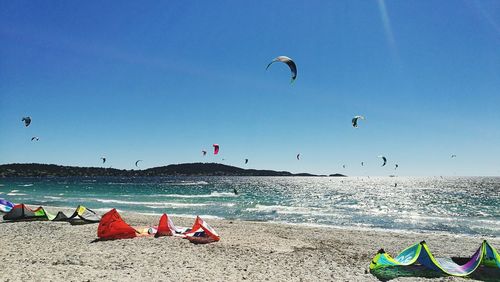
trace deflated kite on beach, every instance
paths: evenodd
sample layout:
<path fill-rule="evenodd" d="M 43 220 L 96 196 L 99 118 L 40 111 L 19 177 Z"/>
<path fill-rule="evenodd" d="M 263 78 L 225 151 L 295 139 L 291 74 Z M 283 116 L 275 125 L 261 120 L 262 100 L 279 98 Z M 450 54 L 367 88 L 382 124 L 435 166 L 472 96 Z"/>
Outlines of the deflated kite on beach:
<path fill-rule="evenodd" d="M 191 229 L 183 234 L 186 239 L 193 243 L 202 244 L 220 241 L 220 237 L 211 226 L 198 216 L 197 216 L 194 224 Z"/>
<path fill-rule="evenodd" d="M 382 248 L 377 254 L 372 261 L 370 265 L 370 270 L 372 273 L 378 269 L 393 266 L 407 266 L 415 264 L 419 264 L 436 271 L 440 271 L 448 275 L 457 276 L 467 276 L 474 272 L 481 264 L 490 267 L 496 267 L 500 268 L 500 256 L 496 250 L 485 240 L 480 247 L 465 264 L 459 265 L 450 258 L 441 258 L 435 257 L 430 251 L 425 241 L 413 245 L 402 251 L 399 255 L 394 258 L 390 257 Z"/>
<path fill-rule="evenodd" d="M 13 207 L 10 211 L 3 216 L 3 219 L 9 221 L 16 221 L 39 220 L 51 220 L 55 218 L 55 216 L 49 213 L 42 207 L 38 207 L 37 209 L 33 210 L 28 207 L 24 204 L 18 204 Z"/>
<path fill-rule="evenodd" d="M 0 197 L 0 212 L 7 213 L 15 206 L 12 202 L 6 201 L 8 200 L 2 199 Z"/>
<path fill-rule="evenodd" d="M 98 223 L 101 219 L 99 215 L 98 215 L 93 211 L 83 206 L 79 205 L 76 209 L 74 213 L 69 217 L 67 217 L 63 212 L 59 211 L 53 220 L 54 221 L 66 221 L 73 225 L 77 225 L 94 223 Z"/>
<path fill-rule="evenodd" d="M 124 221 L 116 210 L 117 209 L 113 209 L 103 215 L 99 224 L 97 232 L 99 239 L 104 240 L 124 239 L 136 237 L 141 234 L 140 232 L 129 225 Z"/>
<path fill-rule="evenodd" d="M 148 232 L 151 234 L 154 234 L 155 238 L 161 237 L 164 236 L 179 236 L 183 237 L 182 233 L 184 233 L 189 229 L 187 228 L 182 228 L 176 227 L 171 219 L 167 214 L 163 214 L 160 219 L 158 226 L 153 227 L 149 228 Z"/>
<path fill-rule="evenodd" d="M 176 236 L 188 239 L 190 242 L 201 244 L 219 241 L 220 239 L 219 235 L 204 221 L 199 217 L 197 217 L 191 229 L 183 228 L 179 228 L 174 225 L 172 220 L 165 214 L 162 215 L 158 226 L 146 228 L 135 228 L 126 223 L 115 209 L 113 209 L 103 215 L 98 227 L 97 233 L 99 240 L 107 240 L 126 239 L 145 236 L 153 236 L 157 238 L 164 236 Z"/>

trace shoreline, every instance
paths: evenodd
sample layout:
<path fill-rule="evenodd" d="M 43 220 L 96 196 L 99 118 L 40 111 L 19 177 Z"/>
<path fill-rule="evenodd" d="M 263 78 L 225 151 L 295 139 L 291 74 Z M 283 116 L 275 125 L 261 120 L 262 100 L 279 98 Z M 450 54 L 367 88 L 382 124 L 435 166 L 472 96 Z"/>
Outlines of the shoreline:
<path fill-rule="evenodd" d="M 206 219 L 208 223 L 220 234 L 221 241 L 205 245 L 195 245 L 184 239 L 169 237 L 154 238 L 149 237 L 91 243 L 97 236 L 97 224 L 74 226 L 64 222 L 37 221 L 33 222 L 0 223 L 0 242 L 5 254 L 14 254 L 4 257 L 3 263 L 10 266 L 0 274 L 0 280 L 28 280 L 127 281 L 143 279 L 157 280 L 206 281 L 259 281 L 268 279 L 282 281 L 321 280 L 378 281 L 377 277 L 366 272 L 371 260 L 379 249 L 384 248 L 390 255 L 395 255 L 410 245 L 425 240 L 435 255 L 444 257 L 469 256 L 481 245 L 482 238 L 452 234 L 440 234 L 368 230 L 350 230 L 338 228 L 303 226 L 279 223 L 218 219 Z M 158 224 L 159 216 L 138 214 L 134 212 L 120 212 L 124 220 L 132 226 L 149 226 Z M 190 227 L 195 219 L 172 216 L 174 223 L 179 226 Z M 446 277 L 446 281 L 474 281 L 470 278 Z M 489 238 L 489 242 L 496 248 L 500 248 L 500 238 Z M 429 278 L 407 277 L 411 281 Z M 66 213 L 75 210 L 58 208 Z M 51 213 L 55 207 L 47 207 Z"/>
<path fill-rule="evenodd" d="M 287 226 L 293 226 L 301 228 L 316 228 L 329 230 L 330 229 L 344 231 L 377 232 L 400 234 L 417 235 L 427 234 L 434 235 L 438 235 L 467 238 L 476 238 L 479 240 L 496 240 L 498 237 L 477 234 L 455 233 L 448 231 L 435 231 L 427 230 L 419 231 L 399 229 L 391 229 L 379 227 L 344 226 L 309 223 L 297 223 L 281 221 L 249 220 L 234 218 L 233 219 L 210 215 L 197 214 L 185 214 L 167 213 L 168 216 L 174 218 L 190 219 L 194 220 L 198 216 L 199 216 L 207 221 L 216 221 L 247 222 L 267 224 Z M 60 206 L 54 206 L 38 205 L 29 203 L 25 203 L 28 207 L 35 208 L 41 206 L 45 208 L 50 212 L 55 215 L 59 210 L 70 214 L 74 211 L 76 207 Z M 123 210 L 116 208 L 116 209 L 121 215 L 126 214 L 135 217 L 143 216 L 150 217 L 156 217 L 159 219 L 163 212 L 157 212 L 159 213 Z M 101 216 L 113 208 L 93 208 L 86 206 Z M 0 222 L 4 221 L 0 217 Z"/>

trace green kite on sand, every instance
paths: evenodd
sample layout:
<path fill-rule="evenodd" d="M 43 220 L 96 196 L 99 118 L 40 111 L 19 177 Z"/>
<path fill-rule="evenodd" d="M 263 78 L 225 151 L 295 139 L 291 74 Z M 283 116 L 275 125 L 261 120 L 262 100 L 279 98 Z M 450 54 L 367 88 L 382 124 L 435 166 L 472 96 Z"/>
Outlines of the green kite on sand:
<path fill-rule="evenodd" d="M 459 265 L 450 258 L 441 258 L 435 257 L 430 251 L 425 241 L 413 245 L 402 251 L 399 255 L 394 258 L 390 257 L 382 248 L 377 254 L 372 261 L 370 265 L 370 270 L 373 274 L 378 269 L 393 266 L 409 266 L 415 264 L 419 264 L 425 267 L 436 271 L 440 271 L 448 275 L 457 276 L 467 276 L 473 273 L 479 266 L 483 265 L 489 267 L 496 267 L 500 268 L 500 256 L 496 250 L 485 240 L 480 247 L 465 264 Z"/>
<path fill-rule="evenodd" d="M 8 213 L 3 216 L 3 219 L 9 221 L 17 221 L 40 220 L 52 220 L 56 217 L 49 213 L 42 207 L 38 207 L 37 209 L 33 210 L 28 207 L 24 204 L 18 204 L 13 207 Z"/>

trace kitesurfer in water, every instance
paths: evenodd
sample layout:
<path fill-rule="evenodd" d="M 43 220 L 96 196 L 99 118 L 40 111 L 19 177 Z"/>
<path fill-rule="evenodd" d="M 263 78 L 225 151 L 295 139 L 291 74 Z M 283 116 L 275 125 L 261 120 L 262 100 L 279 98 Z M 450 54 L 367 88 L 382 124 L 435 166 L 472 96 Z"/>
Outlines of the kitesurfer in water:
<path fill-rule="evenodd" d="M 238 195 L 238 192 L 236 188 L 233 188 L 233 191 L 235 195 Z"/>

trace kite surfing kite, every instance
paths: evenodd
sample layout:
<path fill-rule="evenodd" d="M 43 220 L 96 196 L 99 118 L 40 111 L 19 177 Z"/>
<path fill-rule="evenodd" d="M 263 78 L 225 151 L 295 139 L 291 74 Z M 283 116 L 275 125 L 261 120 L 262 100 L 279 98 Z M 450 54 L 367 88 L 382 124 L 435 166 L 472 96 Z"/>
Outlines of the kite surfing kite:
<path fill-rule="evenodd" d="M 400 166 L 397 164 L 395 164 L 395 170 Z"/>
<path fill-rule="evenodd" d="M 364 162 L 361 162 L 361 166 L 364 166 Z"/>
<path fill-rule="evenodd" d="M 287 64 L 291 71 L 291 82 L 292 84 L 295 80 L 297 76 L 297 69 L 296 65 L 292 59 L 286 56 L 279 56 L 274 59 L 267 65 L 266 70 L 274 63 L 277 62 L 282 62 L 286 64 Z"/>
<path fill-rule="evenodd" d="M 7 213 L 11 211 L 11 209 L 16 205 L 4 199 L 0 198 L 0 212 Z"/>
<path fill-rule="evenodd" d="M 383 159 L 383 162 L 382 167 L 386 165 L 387 161 L 386 157 L 384 156 L 378 156 L 378 157 Z"/>
<path fill-rule="evenodd" d="M 27 117 L 23 117 L 22 120 L 24 123 L 26 128 L 27 127 L 29 126 L 31 122 L 31 118 L 29 116 Z"/>
<path fill-rule="evenodd" d="M 102 157 L 99 159 L 101 159 L 103 164 L 106 162 L 106 157 Z"/>
<path fill-rule="evenodd" d="M 246 165 L 248 163 L 248 159 L 246 157 L 245 162 Z"/>
<path fill-rule="evenodd" d="M 364 116 L 356 115 L 358 116 L 355 116 L 352 120 L 352 126 L 355 128 L 359 127 L 358 126 L 358 119 L 364 120 L 365 119 Z"/>
<path fill-rule="evenodd" d="M 398 256 L 394 257 L 389 256 L 382 248 L 373 259 L 369 267 L 371 273 L 376 275 L 378 271 L 383 268 L 396 266 L 400 267 L 404 267 L 416 264 L 419 264 L 424 267 L 433 271 L 439 271 L 448 275 L 461 277 L 470 275 L 482 265 L 493 268 L 500 268 L 500 256 L 496 250 L 485 240 L 472 256 L 467 258 L 459 264 L 450 258 L 436 257 L 431 252 L 425 241 L 412 245 L 401 252 Z"/>
<path fill-rule="evenodd" d="M 31 141 L 39 141 L 39 137 L 38 137 L 35 136 L 31 138 Z"/>
<path fill-rule="evenodd" d="M 143 160 L 138 160 L 135 162 L 135 166 L 138 167 L 138 163 L 142 161 Z"/>
<path fill-rule="evenodd" d="M 345 170 L 346 167 L 344 163 L 343 167 Z"/>
<path fill-rule="evenodd" d="M 207 151 L 206 150 L 202 150 L 202 154 L 204 157 L 207 153 Z"/>
<path fill-rule="evenodd" d="M 165 213 L 160 217 L 160 221 L 158 225 L 147 228 L 136 228 L 131 226 L 124 221 L 116 210 L 117 209 L 113 209 L 102 216 L 97 231 L 98 240 L 107 240 L 126 239 L 138 237 L 154 236 L 156 238 L 166 236 L 168 236 L 184 238 L 195 244 L 203 244 L 220 241 L 220 237 L 211 226 L 199 217 L 196 218 L 192 227 L 188 228 L 176 227 L 171 219 Z"/>
<path fill-rule="evenodd" d="M 217 155 L 219 152 L 219 145 L 217 144 L 213 144 L 214 151 L 214 155 Z"/>
<path fill-rule="evenodd" d="M 458 157 L 454 154 L 450 156 L 452 157 L 450 158 L 454 158 Z"/>
<path fill-rule="evenodd" d="M 296 160 L 300 160 L 300 154 L 301 153 L 297 154 L 296 158 L 298 159 Z"/>

